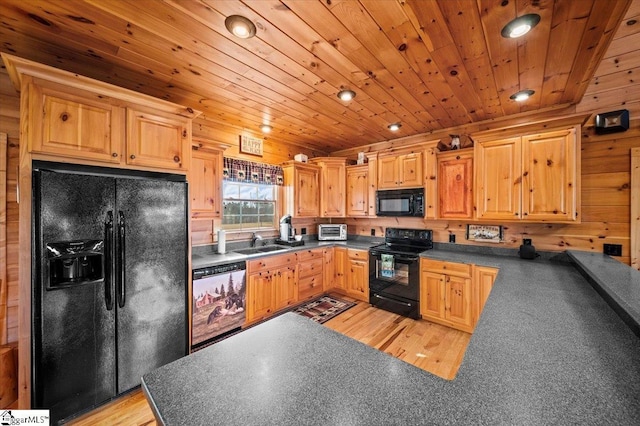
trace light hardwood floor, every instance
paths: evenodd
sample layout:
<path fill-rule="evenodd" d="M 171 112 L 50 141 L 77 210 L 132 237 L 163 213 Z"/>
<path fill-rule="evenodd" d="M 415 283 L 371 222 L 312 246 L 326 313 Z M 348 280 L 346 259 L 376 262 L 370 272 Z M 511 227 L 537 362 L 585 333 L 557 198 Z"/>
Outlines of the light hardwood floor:
<path fill-rule="evenodd" d="M 450 380 L 454 378 L 461 363 L 471 335 L 467 333 L 455 330 L 422 320 L 414 320 L 372 307 L 367 303 L 357 302 L 356 306 L 323 324 L 334 330 L 441 377 Z M 111 425 L 156 425 L 152 412 L 141 390 L 137 390 L 78 418 L 69 423 L 75 426 Z M 334 295 L 345 300 L 355 300 L 339 295 Z"/>

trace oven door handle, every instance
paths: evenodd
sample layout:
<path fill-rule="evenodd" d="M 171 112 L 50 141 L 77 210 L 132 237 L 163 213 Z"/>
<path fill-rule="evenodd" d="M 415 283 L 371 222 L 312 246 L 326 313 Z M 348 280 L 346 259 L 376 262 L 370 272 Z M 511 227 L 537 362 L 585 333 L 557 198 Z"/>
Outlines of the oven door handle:
<path fill-rule="evenodd" d="M 409 307 L 413 306 L 409 303 L 403 302 L 393 299 L 388 298 L 377 294 L 373 294 L 374 297 L 380 299 L 387 301 L 393 302 L 394 303 L 399 304 Z"/>

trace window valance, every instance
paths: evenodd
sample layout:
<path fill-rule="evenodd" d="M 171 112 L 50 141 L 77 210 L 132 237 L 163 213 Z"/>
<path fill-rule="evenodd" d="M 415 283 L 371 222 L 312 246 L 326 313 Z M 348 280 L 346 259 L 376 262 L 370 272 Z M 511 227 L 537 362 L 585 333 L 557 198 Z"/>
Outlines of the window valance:
<path fill-rule="evenodd" d="M 223 159 L 223 180 L 227 180 L 239 182 L 247 182 L 274 185 L 284 185 L 283 167 L 254 162 L 225 157 Z"/>

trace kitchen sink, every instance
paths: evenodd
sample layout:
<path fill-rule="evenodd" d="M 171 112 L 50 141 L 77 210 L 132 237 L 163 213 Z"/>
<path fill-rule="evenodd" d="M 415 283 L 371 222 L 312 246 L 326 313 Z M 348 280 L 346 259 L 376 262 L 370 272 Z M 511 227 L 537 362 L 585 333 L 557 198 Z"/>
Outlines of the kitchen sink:
<path fill-rule="evenodd" d="M 270 246 L 267 246 L 251 248 L 242 249 L 234 250 L 233 252 L 241 254 L 248 255 L 258 254 L 271 252 L 283 250 L 287 250 L 287 247 L 272 245 Z"/>

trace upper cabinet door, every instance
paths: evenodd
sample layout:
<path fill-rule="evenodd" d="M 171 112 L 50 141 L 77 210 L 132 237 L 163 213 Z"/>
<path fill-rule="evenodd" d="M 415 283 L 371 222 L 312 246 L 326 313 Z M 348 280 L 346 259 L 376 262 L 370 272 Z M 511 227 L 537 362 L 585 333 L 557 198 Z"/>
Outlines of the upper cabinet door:
<path fill-rule="evenodd" d="M 521 150 L 520 137 L 487 142 L 476 143 L 474 155 L 476 168 L 476 197 L 477 219 L 511 220 L 520 219 L 521 215 L 520 205 L 522 180 L 521 173 Z"/>
<path fill-rule="evenodd" d="M 221 151 L 214 151 L 198 149 L 192 149 L 191 167 L 189 172 L 192 218 L 221 217 L 222 157 L 223 155 Z"/>
<path fill-rule="evenodd" d="M 393 156 L 386 157 L 378 157 L 378 189 L 392 189 L 397 188 L 398 184 L 398 161 L 397 157 Z"/>
<path fill-rule="evenodd" d="M 536 221 L 571 221 L 576 219 L 576 147 L 576 133 L 574 128 L 566 130 L 525 136 L 522 137 L 523 162 L 523 218 Z"/>
<path fill-rule="evenodd" d="M 128 107 L 127 112 L 127 164 L 133 165 L 184 171 L 189 169 L 190 164 L 191 120 L 177 115 L 154 113 L 152 114 Z"/>
<path fill-rule="evenodd" d="M 346 209 L 346 158 L 322 158 L 313 159 L 311 163 L 319 165 L 321 169 L 320 186 L 320 212 L 322 217 L 344 217 Z"/>
<path fill-rule="evenodd" d="M 351 217 L 356 216 L 368 216 L 369 209 L 368 206 L 368 165 L 360 165 L 356 166 L 351 166 L 347 167 L 346 177 L 347 183 L 347 216 Z"/>
<path fill-rule="evenodd" d="M 444 154 L 440 154 L 438 161 L 438 192 L 439 204 L 438 213 L 440 218 L 473 218 L 473 199 L 472 195 L 473 181 L 473 154 L 469 151 L 465 152 L 455 151 Z"/>
<path fill-rule="evenodd" d="M 33 152 L 44 153 L 104 162 L 117 163 L 121 162 L 122 145 L 124 133 L 124 109 L 110 104 L 106 101 L 94 100 L 90 94 L 84 97 L 50 89 L 32 86 L 30 102 L 34 104 L 34 111 L 40 111 L 42 115 L 33 115 L 31 126 L 33 133 L 31 148 Z"/>
<path fill-rule="evenodd" d="M 422 153 L 412 153 L 398 156 L 399 168 L 399 182 L 398 186 L 403 187 L 418 187 L 423 186 L 422 177 L 423 173 L 422 172 L 423 166 Z"/>
<path fill-rule="evenodd" d="M 303 168 L 301 167 L 296 169 L 296 178 L 294 192 L 295 190 L 296 207 L 297 217 L 315 217 L 319 216 L 319 170 L 316 168 Z"/>

